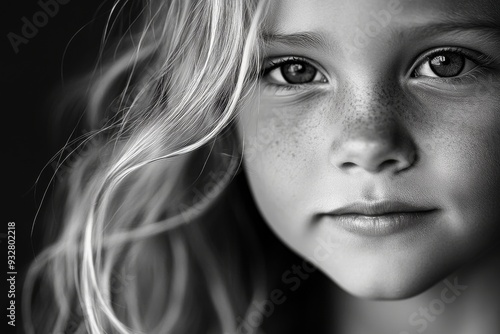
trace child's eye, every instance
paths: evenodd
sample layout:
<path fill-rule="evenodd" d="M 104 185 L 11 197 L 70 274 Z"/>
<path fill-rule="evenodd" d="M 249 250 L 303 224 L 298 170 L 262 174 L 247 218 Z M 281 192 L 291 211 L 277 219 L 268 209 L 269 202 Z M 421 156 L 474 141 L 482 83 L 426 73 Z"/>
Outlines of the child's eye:
<path fill-rule="evenodd" d="M 265 77 L 270 83 L 280 85 L 299 85 L 315 83 L 326 83 L 327 81 L 326 77 L 314 65 L 302 58 L 293 57 L 291 58 L 284 58 L 272 61 L 270 61 L 270 65 L 265 69 L 263 77 Z"/>
<path fill-rule="evenodd" d="M 467 73 L 479 65 L 471 60 L 461 52 L 452 50 L 439 50 L 432 53 L 426 57 L 414 71 L 412 75 L 414 77 L 418 77 L 422 76 L 438 78 L 447 78 L 460 76 Z"/>

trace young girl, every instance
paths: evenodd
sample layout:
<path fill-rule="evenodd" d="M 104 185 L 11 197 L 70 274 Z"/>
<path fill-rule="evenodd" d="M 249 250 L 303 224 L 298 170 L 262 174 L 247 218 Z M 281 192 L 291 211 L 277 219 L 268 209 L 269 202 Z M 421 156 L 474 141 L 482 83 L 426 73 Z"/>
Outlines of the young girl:
<path fill-rule="evenodd" d="M 33 262 L 24 294 L 27 333 L 280 333 L 311 332 L 348 334 L 369 333 L 499 333 L 500 298 L 497 245 L 500 210 L 500 131 L 500 5 L 494 0 L 457 1 L 451 0 L 289 0 L 283 1 L 213 0 L 147 1 L 136 22 L 125 34 L 108 61 L 92 75 L 86 112 L 95 131 L 73 149 L 78 158 L 67 168 L 63 209 L 55 221 L 60 236 Z M 278 238 L 276 240 L 260 223 L 263 219 Z M 277 240 L 281 241 L 299 257 L 290 256 Z"/>

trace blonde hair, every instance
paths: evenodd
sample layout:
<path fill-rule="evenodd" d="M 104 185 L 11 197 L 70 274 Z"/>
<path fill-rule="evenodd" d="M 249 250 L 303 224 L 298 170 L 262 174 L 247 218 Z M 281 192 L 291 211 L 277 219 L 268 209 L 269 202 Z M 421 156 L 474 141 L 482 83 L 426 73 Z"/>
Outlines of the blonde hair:
<path fill-rule="evenodd" d="M 227 232 L 213 230 L 220 222 L 220 215 L 210 213 L 216 201 L 220 200 L 240 165 L 241 150 L 234 136 L 232 124 L 246 94 L 255 84 L 259 71 L 258 43 L 259 27 L 266 2 L 238 0 L 151 0 L 145 2 L 138 19 L 114 48 L 115 53 L 92 74 L 86 108 L 89 123 L 96 129 L 85 138 L 77 142 L 72 154 L 79 156 L 72 163 L 66 176 L 60 222 L 47 222 L 59 228 L 58 238 L 38 256 L 28 271 L 23 300 L 26 333 L 42 332 L 55 333 L 180 333 L 213 332 L 236 333 L 254 297 L 263 292 L 260 274 L 254 273 L 255 282 L 250 284 L 233 272 L 241 262 L 222 266 L 220 256 L 231 250 L 238 236 L 230 235 L 235 227 L 228 226 Z M 240 234 L 251 238 L 252 232 L 247 230 Z M 121 11 L 118 2 L 112 12 Z M 250 293 L 245 290 L 249 285 L 255 287 Z"/>

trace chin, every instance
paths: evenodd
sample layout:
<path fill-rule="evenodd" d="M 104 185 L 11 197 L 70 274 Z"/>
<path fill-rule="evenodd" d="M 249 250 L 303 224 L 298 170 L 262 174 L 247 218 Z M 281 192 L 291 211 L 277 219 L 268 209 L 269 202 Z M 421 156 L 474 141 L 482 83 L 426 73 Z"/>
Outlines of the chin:
<path fill-rule="evenodd" d="M 376 281 L 374 282 L 363 280 L 363 282 L 355 282 L 351 281 L 346 283 L 336 282 L 343 290 L 353 296 L 361 299 L 376 300 L 399 300 L 411 298 L 425 292 L 436 284 L 440 282 L 440 279 L 428 281 L 422 280 L 423 281 L 414 280 L 410 282 L 380 282 Z"/>
<path fill-rule="evenodd" d="M 436 282 L 433 282 L 433 284 L 417 285 L 408 285 L 395 287 L 390 285 L 364 288 L 348 287 L 342 287 L 345 291 L 353 296 L 361 299 L 374 300 L 384 300 L 388 301 L 395 300 L 401 300 L 411 298 L 416 296 L 426 291 L 440 281 Z"/>
<path fill-rule="evenodd" d="M 436 270 L 416 271 L 411 268 L 398 267 L 393 269 L 385 268 L 380 268 L 383 270 L 377 270 L 371 271 L 367 270 L 355 271 L 350 273 L 346 270 L 342 276 L 338 275 L 339 270 L 332 272 L 320 268 L 329 278 L 348 294 L 361 299 L 376 300 L 401 300 L 411 298 L 421 294 L 432 288 L 454 272 L 448 268 L 440 268 Z"/>

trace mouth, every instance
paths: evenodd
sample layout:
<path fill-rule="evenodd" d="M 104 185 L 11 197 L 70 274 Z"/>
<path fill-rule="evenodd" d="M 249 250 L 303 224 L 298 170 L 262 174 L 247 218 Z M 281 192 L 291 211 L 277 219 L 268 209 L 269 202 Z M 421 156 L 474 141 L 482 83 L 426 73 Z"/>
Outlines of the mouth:
<path fill-rule="evenodd" d="M 420 229 L 436 220 L 436 216 L 439 210 L 435 207 L 415 205 L 410 203 L 391 201 L 383 201 L 379 202 L 356 202 L 332 211 L 322 215 L 325 219 L 349 232 L 360 235 L 373 237 L 378 236 L 386 236 L 407 231 L 411 229 Z"/>

